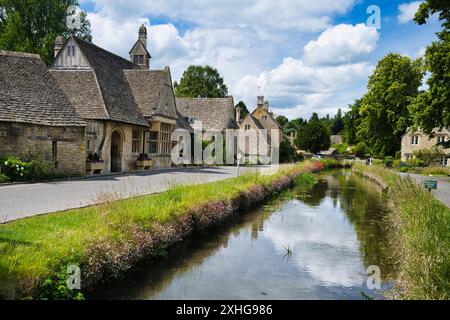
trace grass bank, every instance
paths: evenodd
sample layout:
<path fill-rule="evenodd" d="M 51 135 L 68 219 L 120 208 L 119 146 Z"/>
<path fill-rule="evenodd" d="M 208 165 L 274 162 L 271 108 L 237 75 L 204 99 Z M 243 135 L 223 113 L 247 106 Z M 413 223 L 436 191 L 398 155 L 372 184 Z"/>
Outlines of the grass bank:
<path fill-rule="evenodd" d="M 180 186 L 164 193 L 119 201 L 110 200 L 101 205 L 41 216 L 16 221 L 0 226 L 0 294 L 9 298 L 66 299 L 83 299 L 83 293 L 92 289 L 101 282 L 118 277 L 142 260 L 162 257 L 168 248 L 194 234 L 219 224 L 229 217 L 237 213 L 246 211 L 251 207 L 258 205 L 296 183 L 304 184 L 311 183 L 310 174 L 322 170 L 325 166 L 318 162 L 309 162 L 299 165 L 286 167 L 278 173 L 268 176 L 252 174 L 233 179 L 196 186 Z M 67 267 L 70 265 L 80 266 L 82 279 L 80 291 L 67 290 Z"/>
<path fill-rule="evenodd" d="M 377 181 L 387 190 L 386 194 L 390 209 L 387 218 L 387 224 L 392 236 L 392 246 L 395 250 L 394 254 L 398 271 L 398 284 L 396 289 L 401 299 L 450 299 L 450 210 L 443 204 L 437 200 L 424 189 L 411 180 L 400 177 L 396 174 L 383 168 L 355 165 L 353 169 Z"/>

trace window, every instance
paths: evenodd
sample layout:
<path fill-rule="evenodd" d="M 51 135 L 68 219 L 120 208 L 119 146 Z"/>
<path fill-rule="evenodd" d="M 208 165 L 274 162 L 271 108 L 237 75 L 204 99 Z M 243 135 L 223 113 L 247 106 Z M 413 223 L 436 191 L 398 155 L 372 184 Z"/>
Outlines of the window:
<path fill-rule="evenodd" d="M 268 117 L 267 116 L 263 116 L 262 119 L 263 122 L 267 122 L 268 121 Z"/>
<path fill-rule="evenodd" d="M 137 64 L 141 64 L 140 65 L 144 64 L 144 56 L 142 55 L 136 55 L 134 56 L 133 57 L 133 62 Z"/>
<path fill-rule="evenodd" d="M 413 136 L 411 140 L 411 144 L 414 145 L 419 145 L 419 136 Z"/>
<path fill-rule="evenodd" d="M 67 56 L 75 56 L 76 51 L 75 50 L 75 46 L 73 45 L 69 45 L 67 49 Z"/>
<path fill-rule="evenodd" d="M 171 154 L 171 147 L 172 145 L 171 140 L 172 128 L 171 124 L 161 123 L 160 140 L 160 154 L 164 155 L 168 155 Z"/>
<path fill-rule="evenodd" d="M 245 130 L 250 130 L 251 129 L 251 125 L 245 125 Z"/>
<path fill-rule="evenodd" d="M 438 136 L 437 138 L 437 142 L 438 144 L 442 144 L 445 143 L 446 139 L 445 140 L 445 136 Z"/>
<path fill-rule="evenodd" d="M 448 166 L 448 159 L 450 158 L 445 157 L 441 157 L 441 165 L 446 166 Z"/>
<path fill-rule="evenodd" d="M 147 139 L 148 153 L 153 154 L 157 154 L 158 152 L 158 132 L 154 132 L 152 131 L 147 133 Z"/>
<path fill-rule="evenodd" d="M 142 134 L 140 130 L 133 130 L 132 135 L 132 153 L 138 154 L 136 153 L 141 153 L 141 134 Z"/>

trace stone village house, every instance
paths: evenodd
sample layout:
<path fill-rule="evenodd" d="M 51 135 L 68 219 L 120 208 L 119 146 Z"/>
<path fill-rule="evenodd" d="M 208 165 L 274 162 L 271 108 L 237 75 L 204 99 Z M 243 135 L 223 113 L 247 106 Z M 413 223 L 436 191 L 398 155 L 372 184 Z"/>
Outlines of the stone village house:
<path fill-rule="evenodd" d="M 402 138 L 401 147 L 401 157 L 402 161 L 406 161 L 414 159 L 414 152 L 425 149 L 431 149 L 435 147 L 442 142 L 446 142 L 450 141 L 450 129 L 444 129 L 440 130 L 435 128 L 433 138 L 428 137 L 427 135 L 420 131 L 415 132 L 410 129 L 409 128 Z M 439 159 L 437 164 L 444 166 L 450 166 L 450 149 L 441 149 L 445 155 Z"/>
<path fill-rule="evenodd" d="M 75 175 L 83 175 L 85 171 L 86 160 L 85 153 L 85 135 L 86 123 L 83 121 L 49 72 L 47 67 L 38 55 L 31 54 L 0 51 L 0 157 L 8 155 L 16 155 L 24 157 L 42 157 L 53 163 L 56 168 Z"/>
<path fill-rule="evenodd" d="M 95 45 L 73 36 L 66 40 L 58 38 L 55 43 L 55 58 L 50 67 L 50 72 L 58 83 L 87 125 L 86 130 L 86 155 L 96 153 L 105 162 L 100 167 L 102 172 L 127 172 L 136 170 L 137 160 L 141 154 L 148 154 L 152 160 L 151 168 L 171 167 L 171 135 L 176 127 L 178 118 L 170 70 L 167 66 L 164 70 L 150 70 L 150 55 L 147 50 L 147 31 L 145 26 L 140 26 L 138 39 L 130 52 L 130 62 Z"/>
<path fill-rule="evenodd" d="M 172 163 L 170 154 L 172 149 L 171 135 L 177 125 L 187 127 L 176 110 L 170 69 L 150 70 L 150 55 L 147 49 L 147 31 L 144 25 L 139 28 L 139 37 L 130 52 L 130 62 L 95 45 L 73 36 L 66 39 L 59 37 L 55 40 L 55 57 L 49 68 L 35 55 L 2 52 L 0 63 L 0 156 L 12 154 L 19 155 L 39 152 L 54 160 L 58 168 L 67 172 L 84 175 L 87 167 L 93 166 L 91 162 L 85 162 L 89 155 L 97 154 L 101 161 L 96 161 L 96 173 L 125 172 L 137 170 L 137 161 L 142 154 L 148 154 L 152 160 L 147 163 L 151 168 L 170 167 Z"/>

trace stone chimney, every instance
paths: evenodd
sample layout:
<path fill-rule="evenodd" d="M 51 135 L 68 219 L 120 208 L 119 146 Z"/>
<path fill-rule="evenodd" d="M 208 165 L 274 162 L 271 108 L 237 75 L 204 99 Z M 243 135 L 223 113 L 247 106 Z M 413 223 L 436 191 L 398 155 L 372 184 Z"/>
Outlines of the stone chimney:
<path fill-rule="evenodd" d="M 236 109 L 236 121 L 239 125 L 241 121 L 241 109 L 242 108 L 238 107 Z"/>
<path fill-rule="evenodd" d="M 64 45 L 65 40 L 64 37 L 60 36 L 57 36 L 54 43 L 54 57 L 56 57 L 62 49 Z"/>
<path fill-rule="evenodd" d="M 268 113 L 269 111 L 270 106 L 269 101 L 265 101 L 264 106 L 264 108 Z"/>
<path fill-rule="evenodd" d="M 144 24 L 142 24 L 139 30 L 139 39 L 144 45 L 147 49 L 147 30 Z"/>
<path fill-rule="evenodd" d="M 264 106 L 264 96 L 258 96 L 257 99 L 257 107 L 259 108 L 263 108 Z"/>

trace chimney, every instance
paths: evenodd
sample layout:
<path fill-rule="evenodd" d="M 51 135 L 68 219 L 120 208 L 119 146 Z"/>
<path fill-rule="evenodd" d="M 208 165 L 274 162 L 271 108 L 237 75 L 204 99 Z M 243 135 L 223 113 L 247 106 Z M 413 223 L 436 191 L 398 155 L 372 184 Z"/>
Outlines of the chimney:
<path fill-rule="evenodd" d="M 54 57 L 56 57 L 62 49 L 64 45 L 65 40 L 64 37 L 60 36 L 57 36 L 54 43 Z"/>
<path fill-rule="evenodd" d="M 144 45 L 147 49 L 147 29 L 143 23 L 139 30 L 139 39 Z"/>
<path fill-rule="evenodd" d="M 264 96 L 258 96 L 257 99 L 257 107 L 259 108 L 263 108 L 264 106 Z"/>
<path fill-rule="evenodd" d="M 270 104 L 269 106 L 269 101 L 265 101 L 264 105 L 264 109 L 268 112 L 269 112 Z"/>
<path fill-rule="evenodd" d="M 241 121 L 241 108 L 238 106 L 236 109 L 236 122 L 239 124 Z"/>

